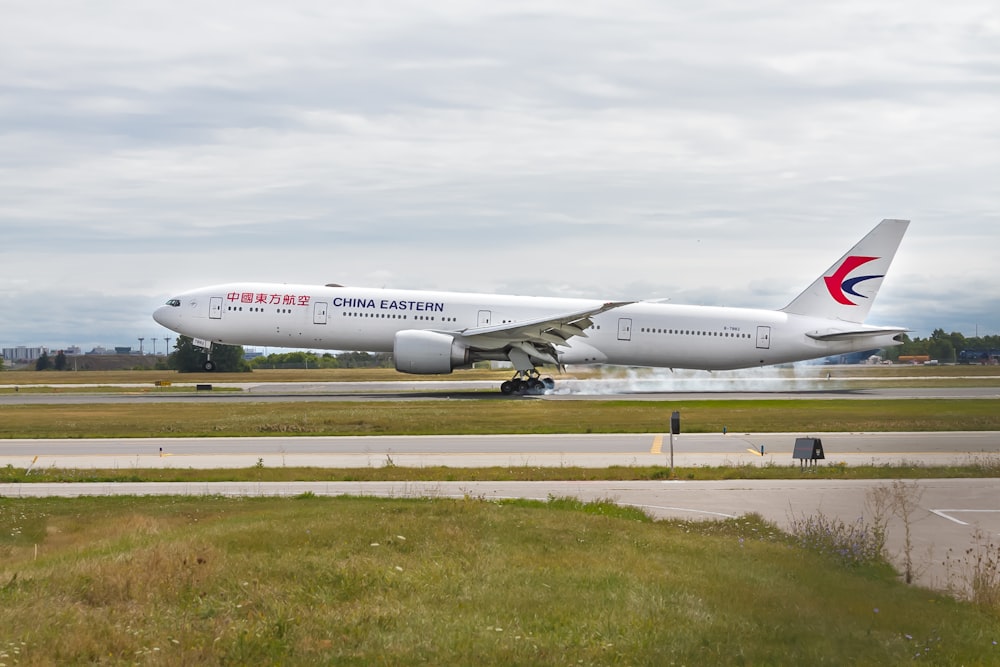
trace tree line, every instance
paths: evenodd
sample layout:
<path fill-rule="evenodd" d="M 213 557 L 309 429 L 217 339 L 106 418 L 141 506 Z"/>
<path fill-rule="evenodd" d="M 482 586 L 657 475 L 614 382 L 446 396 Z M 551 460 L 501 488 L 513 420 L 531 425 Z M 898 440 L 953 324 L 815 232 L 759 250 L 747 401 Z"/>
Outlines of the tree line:
<path fill-rule="evenodd" d="M 295 351 L 263 355 L 246 361 L 243 346 L 213 345 L 211 356 L 218 372 L 247 372 L 257 369 L 285 369 L 292 368 L 315 369 L 350 368 L 393 368 L 392 356 L 387 353 L 372 354 L 364 352 L 318 353 L 305 351 Z M 186 336 L 178 336 L 174 351 L 167 358 L 164 368 L 185 372 L 202 372 L 206 355 L 202 350 L 194 346 L 191 338 Z"/>
<path fill-rule="evenodd" d="M 212 349 L 212 358 L 218 372 L 249 372 L 255 369 L 301 368 L 305 369 L 358 368 L 390 368 L 394 367 L 391 353 L 346 352 L 318 354 L 314 352 L 298 351 L 268 354 L 246 361 L 243 346 L 215 345 Z M 897 362 L 901 356 L 927 356 L 941 363 L 980 363 L 1000 353 L 1000 335 L 967 337 L 958 332 L 947 333 L 942 329 L 935 329 L 928 338 L 902 336 L 903 344 L 885 350 L 884 358 Z M 154 367 L 161 370 L 176 370 L 182 372 L 201 372 L 206 356 L 204 351 L 194 346 L 191 337 L 179 336 L 172 352 Z M 35 370 L 67 370 L 68 359 L 62 350 L 52 357 L 45 351 L 35 362 Z"/>
<path fill-rule="evenodd" d="M 990 355 L 996 355 L 1000 349 L 1000 335 L 976 337 L 967 337 L 958 332 L 947 333 L 942 329 L 936 329 L 926 338 L 903 336 L 903 344 L 886 350 L 885 358 L 897 362 L 900 356 L 924 355 L 941 363 L 980 363 L 989 359 Z"/>

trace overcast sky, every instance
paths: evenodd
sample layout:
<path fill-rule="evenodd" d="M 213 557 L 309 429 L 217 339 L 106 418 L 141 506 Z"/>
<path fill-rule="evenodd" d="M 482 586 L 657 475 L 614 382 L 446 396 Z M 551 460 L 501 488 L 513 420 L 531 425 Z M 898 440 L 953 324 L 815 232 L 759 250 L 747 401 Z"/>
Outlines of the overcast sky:
<path fill-rule="evenodd" d="M 868 322 L 909 327 L 921 337 L 938 327 L 970 334 L 1000 334 L 1000 6 L 995 2 L 620 1 L 438 2 L 174 2 L 36 0 L 3 3 L 0 48 L 0 341 L 3 346 L 131 345 L 172 334 L 151 320 L 151 311 L 176 292 L 217 282 L 253 280 L 636 299 L 669 297 L 673 302 L 781 308 L 884 217 L 913 219 Z"/>

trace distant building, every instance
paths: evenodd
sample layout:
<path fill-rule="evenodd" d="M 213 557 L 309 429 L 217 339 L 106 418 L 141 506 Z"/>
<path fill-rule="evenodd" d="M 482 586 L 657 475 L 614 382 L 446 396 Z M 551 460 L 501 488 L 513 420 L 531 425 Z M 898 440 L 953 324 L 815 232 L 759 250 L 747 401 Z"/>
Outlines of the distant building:
<path fill-rule="evenodd" d="M 43 353 L 47 353 L 47 349 L 43 347 L 34 347 L 18 346 L 11 348 L 3 348 L 2 355 L 4 360 L 14 363 L 29 363 L 34 361 L 41 357 Z"/>

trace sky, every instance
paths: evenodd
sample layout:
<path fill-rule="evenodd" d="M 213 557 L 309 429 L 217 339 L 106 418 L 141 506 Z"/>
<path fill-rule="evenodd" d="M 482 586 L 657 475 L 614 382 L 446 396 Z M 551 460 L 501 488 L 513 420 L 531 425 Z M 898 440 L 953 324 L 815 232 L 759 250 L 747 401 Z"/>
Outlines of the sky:
<path fill-rule="evenodd" d="M 987 0 L 950 2 L 652 1 L 368 2 L 314 1 L 169 2 L 39 0 L 4 3 L 0 34 L 0 346 L 132 346 L 173 335 L 150 319 L 152 310 L 177 292 L 214 283 L 245 280 L 628 299 L 670 299 L 674 303 L 783 308 L 884 217 L 913 220 L 867 322 L 907 327 L 923 338 L 937 328 L 973 335 L 1000 335 L 1000 5 Z"/>

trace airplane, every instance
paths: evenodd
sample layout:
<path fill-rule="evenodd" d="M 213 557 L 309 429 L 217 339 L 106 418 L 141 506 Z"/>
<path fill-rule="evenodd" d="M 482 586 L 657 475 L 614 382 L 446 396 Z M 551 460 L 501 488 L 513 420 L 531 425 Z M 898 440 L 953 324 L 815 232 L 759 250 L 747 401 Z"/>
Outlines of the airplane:
<path fill-rule="evenodd" d="M 865 325 L 865 320 L 910 221 L 886 218 L 785 307 L 779 310 L 671 304 L 663 301 L 624 301 L 374 288 L 254 282 L 229 283 L 191 290 L 173 297 L 153 312 L 154 321 L 175 332 L 192 338 L 195 346 L 207 350 L 204 371 L 215 370 L 210 348 L 218 344 L 378 352 L 391 352 L 397 371 L 413 374 L 447 374 L 480 361 L 510 361 L 515 375 L 500 385 L 502 394 L 540 394 L 555 387 L 552 377 L 541 377 L 539 366 L 606 365 L 713 370 L 727 370 L 793 362 L 901 344 L 906 328 Z"/>

